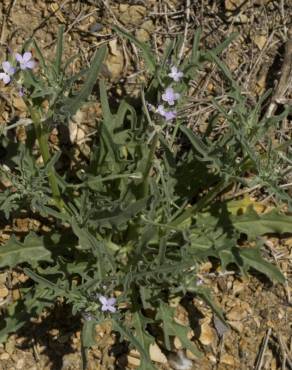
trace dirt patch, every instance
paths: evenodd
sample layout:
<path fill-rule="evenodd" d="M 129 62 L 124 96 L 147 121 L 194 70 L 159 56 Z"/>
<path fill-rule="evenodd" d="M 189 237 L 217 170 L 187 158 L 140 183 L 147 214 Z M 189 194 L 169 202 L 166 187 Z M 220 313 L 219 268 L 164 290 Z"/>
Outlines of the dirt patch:
<path fill-rule="evenodd" d="M 5 60 L 8 53 L 21 50 L 26 40 L 33 35 L 47 58 L 52 55 L 59 26 L 64 24 L 66 32 L 65 59 L 77 53 L 79 57 L 71 68 L 79 70 L 82 65 L 88 65 L 95 49 L 105 43 L 109 45 L 109 55 L 102 71 L 116 97 L 126 93 L 134 97 L 138 94 L 140 84 L 146 77 L 141 57 L 134 46 L 116 36 L 111 29 L 112 24 L 120 25 L 133 32 L 140 41 L 150 42 L 157 54 L 163 51 L 166 39 L 181 36 L 184 41 L 184 53 L 189 51 L 195 30 L 202 28 L 202 47 L 207 48 L 217 46 L 235 31 L 239 35 L 221 56 L 231 71 L 235 80 L 243 86 L 243 91 L 253 101 L 270 87 L 275 88 L 279 80 L 285 46 L 291 25 L 291 4 L 287 1 L 257 0 L 193 1 L 165 0 L 131 1 L 62 1 L 4 0 L 0 5 L 0 15 L 2 19 L 0 59 Z M 154 353 L 161 369 L 167 369 L 186 358 L 193 361 L 193 369 L 204 370 L 219 369 L 261 369 L 282 370 L 292 368 L 292 324 L 291 286 L 273 286 L 259 274 L 245 279 L 233 272 L 222 273 L 210 263 L 201 267 L 202 284 L 209 286 L 226 315 L 229 328 L 222 324 L 199 298 L 189 297 L 177 306 L 177 318 L 181 323 L 192 320 L 193 338 L 205 355 L 201 361 L 188 352 L 180 358 L 168 353 L 167 364 L 163 353 Z M 0 369 L 7 370 L 17 369 L 34 370 L 80 369 L 80 318 L 72 318 L 65 308 L 57 305 L 55 309 L 34 320 L 17 334 L 11 335 L 5 344 L 0 345 Z M 225 81 L 212 64 L 201 74 L 199 80 L 194 81 L 190 98 L 181 114 L 190 117 L 190 124 L 204 131 L 204 125 L 213 110 L 210 100 L 211 95 L 225 95 Z M 91 350 L 89 357 L 89 369 L 136 368 L 139 361 L 136 353 L 128 353 L 127 343 L 120 343 L 107 325 L 97 327 L 98 344 Z M 91 139 L 94 135 L 100 114 L 99 104 L 86 106 L 72 122 L 71 141 L 80 143 L 78 151 L 72 155 L 72 168 L 83 158 L 89 156 Z M 274 239 L 266 240 L 265 251 L 267 258 L 276 263 L 285 275 L 291 278 L 292 243 L 291 239 Z M 0 123 L 9 125 L 14 119 L 27 118 L 21 101 L 9 87 L 4 87 L 0 95 Z M 0 238 L 3 243 L 13 233 L 24 236 L 29 230 L 44 231 L 51 226 L 25 215 L 10 225 L 1 220 Z M 18 272 L 5 271 L 0 276 L 0 308 L 19 297 L 18 285 L 26 278 Z M 280 142 L 291 135 L 288 119 L 278 134 Z M 59 131 L 55 129 L 50 138 L 52 145 L 59 145 Z M 174 341 L 174 351 L 179 353 L 181 346 L 179 341 Z M 291 95 L 291 90 L 286 93 L 287 100 Z M 21 132 L 15 133 L 21 141 Z"/>

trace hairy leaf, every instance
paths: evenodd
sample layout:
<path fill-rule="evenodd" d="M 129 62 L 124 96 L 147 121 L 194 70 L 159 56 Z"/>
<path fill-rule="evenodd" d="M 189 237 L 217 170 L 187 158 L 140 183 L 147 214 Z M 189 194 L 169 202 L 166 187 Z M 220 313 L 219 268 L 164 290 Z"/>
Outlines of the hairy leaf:
<path fill-rule="evenodd" d="M 193 342 L 188 339 L 189 328 L 181 325 L 175 322 L 174 317 L 174 313 L 175 309 L 161 302 L 160 307 L 159 305 L 157 316 L 156 314 L 156 319 L 162 321 L 165 341 L 166 349 L 171 350 L 170 342 L 169 337 L 172 336 L 177 336 L 180 340 L 182 344 L 185 348 L 190 350 L 196 357 L 201 357 L 202 355 Z"/>
<path fill-rule="evenodd" d="M 70 115 L 74 115 L 81 106 L 89 97 L 96 82 L 96 80 L 106 54 L 106 46 L 102 46 L 96 53 L 94 57 L 90 67 L 85 81 L 80 91 L 76 93 L 76 95 L 65 100 L 61 109 L 65 113 Z"/>
<path fill-rule="evenodd" d="M 292 216 L 281 214 L 274 210 L 268 213 L 262 214 L 257 214 L 250 206 L 247 212 L 242 215 L 238 216 L 231 216 L 231 222 L 234 227 L 241 232 L 254 237 L 257 236 L 269 233 L 276 233 L 280 234 L 285 233 L 292 233 Z"/>
<path fill-rule="evenodd" d="M 30 234 L 26 236 L 24 242 L 18 241 L 13 235 L 5 245 L 0 247 L 0 267 L 13 267 L 17 265 L 25 262 L 35 267 L 39 261 L 45 261 L 52 262 L 51 254 L 50 250 L 46 248 L 42 237 L 38 237 L 35 233 L 31 232 Z"/>
<path fill-rule="evenodd" d="M 143 316 L 141 312 L 137 312 L 133 314 L 133 325 L 135 329 L 137 339 L 138 339 L 141 344 L 141 345 L 145 350 L 147 357 L 144 357 L 144 353 L 141 353 L 141 363 L 139 367 L 139 370 L 155 370 L 155 367 L 152 365 L 151 360 L 149 354 L 150 344 L 154 343 L 154 339 L 151 335 L 147 333 L 146 329 L 146 325 L 152 321 Z"/>
<path fill-rule="evenodd" d="M 243 261 L 245 263 L 249 266 L 261 272 L 271 279 L 280 283 L 285 283 L 285 278 L 278 268 L 273 265 L 262 258 L 259 248 L 243 248 L 245 249 L 240 249 L 239 254 Z"/>

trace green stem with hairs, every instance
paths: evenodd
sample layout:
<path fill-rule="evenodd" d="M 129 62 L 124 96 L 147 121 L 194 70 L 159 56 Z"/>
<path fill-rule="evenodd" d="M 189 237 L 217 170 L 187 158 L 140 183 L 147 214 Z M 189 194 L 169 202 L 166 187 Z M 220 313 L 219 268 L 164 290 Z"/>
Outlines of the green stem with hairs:
<path fill-rule="evenodd" d="M 41 120 L 40 115 L 36 110 L 31 107 L 29 107 L 30 112 L 32 120 L 34 125 L 36 136 L 44 163 L 47 164 L 51 158 L 49 150 L 48 139 L 48 133 L 46 133 L 43 127 Z M 58 185 L 56 175 L 55 177 L 54 169 L 50 169 L 48 173 L 48 178 L 53 198 L 55 204 L 59 209 L 60 211 L 64 211 L 65 205 L 61 197 Z"/>
<path fill-rule="evenodd" d="M 148 180 L 153 163 L 154 155 L 155 157 L 156 148 L 158 144 L 159 140 L 159 134 L 157 133 L 156 132 L 151 142 L 150 151 L 148 156 L 147 161 L 143 175 L 142 181 L 143 187 L 143 196 L 147 196 L 148 192 Z"/>

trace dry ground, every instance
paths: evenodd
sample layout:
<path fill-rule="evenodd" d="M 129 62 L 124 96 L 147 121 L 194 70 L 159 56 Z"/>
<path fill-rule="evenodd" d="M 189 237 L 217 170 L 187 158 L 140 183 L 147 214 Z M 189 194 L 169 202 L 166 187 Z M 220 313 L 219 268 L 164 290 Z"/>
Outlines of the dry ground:
<path fill-rule="evenodd" d="M 78 70 L 81 64 L 86 65 L 96 48 L 104 43 L 108 43 L 109 53 L 102 72 L 117 96 L 126 93 L 135 95 L 140 82 L 144 80 L 144 72 L 140 57 L 133 45 L 116 37 L 111 30 L 111 24 L 117 24 L 136 34 L 140 40 L 150 42 L 158 54 L 163 50 L 166 38 L 174 38 L 178 35 L 184 35 L 184 47 L 181 58 L 189 50 L 194 32 L 198 27 L 202 28 L 202 48 L 214 47 L 224 40 L 233 32 L 238 32 L 238 37 L 221 56 L 252 102 L 270 87 L 275 90 L 282 74 L 283 56 L 291 25 L 292 3 L 288 0 L 227 0 L 223 1 L 191 0 L 124 0 L 53 1 L 33 0 L 2 0 L 0 7 L 0 61 L 4 60 L 10 50 L 19 51 L 27 38 L 33 35 L 48 58 L 52 53 L 59 25 L 64 24 L 66 29 L 65 55 L 70 56 L 78 52 L 81 58 L 72 67 Z M 201 267 L 201 278 L 212 290 L 218 302 L 225 311 L 230 327 L 222 327 L 214 318 L 209 308 L 200 300 L 187 300 L 177 307 L 177 319 L 183 323 L 190 317 L 194 328 L 195 340 L 205 354 L 201 361 L 186 353 L 193 362 L 193 369 L 204 370 L 214 369 L 271 370 L 292 369 L 292 329 L 291 284 L 274 286 L 260 276 L 252 276 L 247 280 L 234 273 L 222 273 L 214 268 L 210 262 Z M 59 306 L 53 312 L 49 312 L 42 318 L 35 320 L 19 333 L 11 335 L 7 343 L 0 345 L 0 369 L 51 370 L 80 369 L 80 326 Z M 189 124 L 201 130 L 213 110 L 209 100 L 211 95 L 224 95 L 224 81 L 211 64 L 193 84 L 190 102 L 180 114 L 190 117 Z M 134 368 L 137 361 L 135 353 L 128 354 L 124 344 L 116 344 L 108 326 L 97 328 L 98 345 L 90 353 L 90 369 L 121 369 Z M 99 104 L 93 104 L 82 111 L 72 134 L 78 148 L 73 154 L 76 162 L 90 153 L 90 142 L 100 115 Z M 265 240 L 266 257 L 275 263 L 291 281 L 292 239 L 275 237 Z M 27 116 L 22 101 L 9 87 L 1 88 L 0 97 L 0 124 L 4 125 Z M 23 235 L 30 230 L 40 230 L 48 226 L 37 220 L 28 219 L 25 215 L 9 224 L 0 219 L 0 240 L 5 241 L 13 232 Z M 19 296 L 17 285 L 24 278 L 20 273 L 3 271 L 0 275 L 0 305 L 8 296 L 15 300 Z M 286 119 L 278 135 L 279 141 L 291 137 L 291 123 Z M 258 193 L 250 193 L 265 204 L 273 204 L 273 198 L 266 198 Z M 54 130 L 50 138 L 52 146 L 59 143 L 58 130 Z M 19 127 L 15 132 L 18 141 L 23 139 L 23 128 Z M 162 369 L 176 368 L 170 362 L 158 365 Z M 157 360 L 165 362 L 165 356 L 156 352 Z M 288 86 L 284 98 L 292 98 Z M 180 342 L 174 341 L 174 349 L 180 350 Z M 238 196 L 235 189 L 231 196 Z"/>

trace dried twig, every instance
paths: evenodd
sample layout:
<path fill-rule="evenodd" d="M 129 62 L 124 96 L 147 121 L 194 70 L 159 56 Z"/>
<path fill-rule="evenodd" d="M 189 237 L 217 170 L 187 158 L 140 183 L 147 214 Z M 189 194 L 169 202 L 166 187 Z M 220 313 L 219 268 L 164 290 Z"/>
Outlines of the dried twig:
<path fill-rule="evenodd" d="M 272 333 L 272 329 L 270 327 L 267 332 L 263 342 L 262 343 L 258 357 L 257 362 L 255 368 L 255 370 L 261 370 L 263 365 L 263 361 L 265 353 L 270 337 L 271 333 Z"/>
<path fill-rule="evenodd" d="M 290 39 L 286 42 L 284 58 L 281 71 L 281 76 L 278 84 L 275 91 L 271 102 L 267 110 L 266 115 L 267 118 L 271 117 L 275 110 L 276 110 L 277 104 L 281 103 L 288 89 L 291 85 L 292 81 L 292 62 L 291 64 L 292 56 L 292 38 L 290 35 Z"/>
<path fill-rule="evenodd" d="M 282 354 L 282 369 L 285 370 L 288 368 L 286 365 L 288 364 L 289 368 L 291 368 L 292 370 L 292 355 L 289 350 L 281 334 L 279 333 L 277 333 L 277 335 L 281 350 Z"/>
<path fill-rule="evenodd" d="M 12 9 L 16 2 L 16 0 L 11 0 L 8 8 L 6 13 L 4 12 L 3 11 L 2 25 L 1 30 L 0 45 L 4 45 L 6 41 L 5 28 L 6 30 L 6 24 L 12 10 Z"/>
<path fill-rule="evenodd" d="M 187 40 L 188 30 L 190 19 L 190 0 L 186 0 L 186 7 L 185 11 L 186 15 L 186 20 L 184 32 L 184 37 L 182 45 L 179 52 L 178 59 L 178 63 L 179 65 L 182 58 L 184 52 L 185 46 Z"/>

